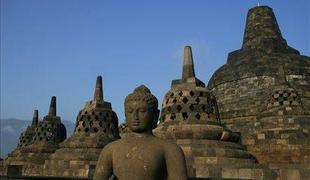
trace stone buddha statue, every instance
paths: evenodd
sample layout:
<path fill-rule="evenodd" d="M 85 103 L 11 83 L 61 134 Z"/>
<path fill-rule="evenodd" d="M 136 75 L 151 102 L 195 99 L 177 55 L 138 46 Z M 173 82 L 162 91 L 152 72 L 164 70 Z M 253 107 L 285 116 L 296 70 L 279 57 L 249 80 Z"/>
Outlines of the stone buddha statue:
<path fill-rule="evenodd" d="M 126 122 L 130 131 L 124 138 L 113 142 L 104 147 L 97 163 L 94 176 L 94 180 L 102 179 L 107 180 L 112 176 L 120 180 L 126 179 L 141 180 L 149 179 L 150 180 L 166 179 L 173 180 L 173 179 L 180 180 L 187 179 L 186 165 L 183 152 L 179 146 L 177 145 L 153 136 L 152 131 L 155 127 L 156 129 L 159 114 L 157 98 L 151 94 L 150 90 L 146 86 L 141 85 L 125 98 L 125 110 Z"/>

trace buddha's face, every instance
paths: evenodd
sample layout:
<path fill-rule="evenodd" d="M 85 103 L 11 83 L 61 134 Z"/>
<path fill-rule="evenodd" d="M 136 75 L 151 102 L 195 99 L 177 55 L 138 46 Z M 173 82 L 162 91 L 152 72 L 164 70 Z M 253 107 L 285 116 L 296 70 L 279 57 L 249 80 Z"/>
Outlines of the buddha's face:
<path fill-rule="evenodd" d="M 139 133 L 151 131 L 152 129 L 156 127 L 158 115 L 159 115 L 159 110 L 153 107 L 153 108 L 145 101 L 137 101 L 133 100 L 126 103 L 125 112 L 125 113 L 127 124 L 131 131 Z"/>

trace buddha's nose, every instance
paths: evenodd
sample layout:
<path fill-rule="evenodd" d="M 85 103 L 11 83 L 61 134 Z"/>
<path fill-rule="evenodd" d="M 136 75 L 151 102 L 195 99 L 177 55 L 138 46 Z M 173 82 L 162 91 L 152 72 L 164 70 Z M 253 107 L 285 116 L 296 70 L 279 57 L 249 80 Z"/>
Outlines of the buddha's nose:
<path fill-rule="evenodd" d="M 133 114 L 133 116 L 134 120 L 138 120 L 139 119 L 138 116 L 138 112 L 136 110 Z"/>

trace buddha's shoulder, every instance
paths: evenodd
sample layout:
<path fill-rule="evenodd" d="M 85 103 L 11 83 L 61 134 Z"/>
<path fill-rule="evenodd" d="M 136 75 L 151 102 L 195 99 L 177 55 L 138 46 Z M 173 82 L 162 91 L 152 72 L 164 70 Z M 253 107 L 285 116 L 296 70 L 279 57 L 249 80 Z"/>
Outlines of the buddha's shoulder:
<path fill-rule="evenodd" d="M 122 143 L 122 139 L 118 139 L 118 140 L 113 141 L 107 144 L 104 148 L 106 150 L 112 150 L 119 147 L 119 145 L 120 147 Z"/>

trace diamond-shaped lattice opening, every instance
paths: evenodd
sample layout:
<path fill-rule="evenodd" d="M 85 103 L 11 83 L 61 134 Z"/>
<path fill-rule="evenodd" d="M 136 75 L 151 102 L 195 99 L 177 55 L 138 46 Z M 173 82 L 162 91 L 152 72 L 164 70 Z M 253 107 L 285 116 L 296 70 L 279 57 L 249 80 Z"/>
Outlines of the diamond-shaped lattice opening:
<path fill-rule="evenodd" d="M 93 122 L 91 122 L 89 124 L 91 128 L 93 126 Z"/>
<path fill-rule="evenodd" d="M 93 128 L 94 132 L 98 132 L 98 128 L 96 127 Z"/>
<path fill-rule="evenodd" d="M 100 120 L 99 125 L 101 128 L 102 126 L 102 122 Z"/>
<path fill-rule="evenodd" d="M 174 95 L 174 93 L 172 93 L 171 92 L 170 97 L 173 97 Z"/>
<path fill-rule="evenodd" d="M 186 112 L 182 112 L 182 116 L 185 121 L 188 117 L 188 113 Z"/>
<path fill-rule="evenodd" d="M 194 105 L 192 103 L 189 107 L 189 108 L 192 112 L 194 109 Z"/>
<path fill-rule="evenodd" d="M 168 108 L 167 106 L 167 111 L 170 112 L 171 112 L 171 106 L 169 106 Z"/>
<path fill-rule="evenodd" d="M 176 98 L 174 98 L 172 102 L 175 103 L 177 102 Z"/>
<path fill-rule="evenodd" d="M 201 109 L 202 107 L 202 111 L 206 111 L 206 106 L 204 105 L 202 105 Z"/>
<path fill-rule="evenodd" d="M 88 132 L 89 130 L 89 128 L 85 128 L 85 130 L 83 131 Z"/>
<path fill-rule="evenodd" d="M 182 109 L 181 105 L 178 105 L 177 108 L 178 112 L 179 111 Z"/>
<path fill-rule="evenodd" d="M 107 132 L 106 128 L 104 128 L 103 131 L 105 134 Z"/>
<path fill-rule="evenodd" d="M 195 100 L 197 104 L 199 104 L 200 100 L 198 96 Z"/>
<path fill-rule="evenodd" d="M 190 91 L 190 96 L 194 96 L 194 92 L 192 91 Z"/>
<path fill-rule="evenodd" d="M 181 90 L 178 94 L 179 94 L 180 97 L 181 95 L 182 97 L 183 93 Z"/>
<path fill-rule="evenodd" d="M 203 92 L 201 92 L 200 91 L 199 96 L 203 96 Z"/>
<path fill-rule="evenodd" d="M 166 104 L 170 103 L 169 102 L 169 99 L 166 99 Z"/>
<path fill-rule="evenodd" d="M 176 117 L 175 114 L 172 114 L 170 117 L 171 120 L 175 120 Z"/>
<path fill-rule="evenodd" d="M 198 120 L 199 120 L 201 116 L 200 115 L 198 112 L 195 116 Z"/>
<path fill-rule="evenodd" d="M 84 123 L 83 121 L 82 126 L 85 127 L 86 125 L 85 121 Z"/>
<path fill-rule="evenodd" d="M 91 114 L 94 115 L 95 115 L 95 112 L 93 110 Z"/>
<path fill-rule="evenodd" d="M 185 105 L 188 101 L 188 100 L 185 96 L 182 100 L 184 104 L 185 102 Z"/>

